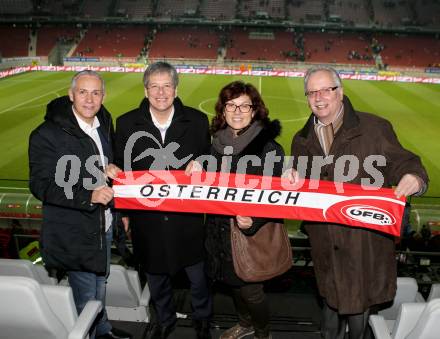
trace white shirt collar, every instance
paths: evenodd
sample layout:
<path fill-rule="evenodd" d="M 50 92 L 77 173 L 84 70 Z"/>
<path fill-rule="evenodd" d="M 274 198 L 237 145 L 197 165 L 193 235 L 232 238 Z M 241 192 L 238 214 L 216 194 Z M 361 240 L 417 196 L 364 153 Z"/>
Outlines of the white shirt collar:
<path fill-rule="evenodd" d="M 72 106 L 72 110 L 76 119 L 77 119 L 78 123 L 80 127 L 85 133 L 89 134 L 90 131 L 95 130 L 100 126 L 100 124 L 99 120 L 95 115 L 92 125 L 89 124 L 82 120 L 79 116 L 74 107 L 75 106 Z"/>
<path fill-rule="evenodd" d="M 151 108 L 150 111 L 151 117 L 154 124 L 157 128 L 166 130 L 171 124 L 175 110 L 174 111 L 174 106 L 172 106 L 171 111 L 166 122 L 164 124 L 160 124 L 158 120 L 157 120 L 155 116 L 151 111 Z"/>

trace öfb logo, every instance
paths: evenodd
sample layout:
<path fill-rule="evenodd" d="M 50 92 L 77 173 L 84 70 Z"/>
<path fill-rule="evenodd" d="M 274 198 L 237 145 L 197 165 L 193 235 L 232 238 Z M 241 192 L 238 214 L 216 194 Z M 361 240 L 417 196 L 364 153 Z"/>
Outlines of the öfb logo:
<path fill-rule="evenodd" d="M 396 220 L 392 214 L 385 210 L 372 206 L 357 204 L 353 204 L 341 207 L 341 213 L 348 218 L 365 223 L 377 225 L 382 226 L 389 226 L 395 224 Z"/>

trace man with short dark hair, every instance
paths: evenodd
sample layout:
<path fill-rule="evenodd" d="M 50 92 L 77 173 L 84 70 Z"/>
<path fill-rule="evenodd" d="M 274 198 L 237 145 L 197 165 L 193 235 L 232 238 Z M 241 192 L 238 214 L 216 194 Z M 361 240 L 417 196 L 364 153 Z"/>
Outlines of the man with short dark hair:
<path fill-rule="evenodd" d="M 372 114 L 356 111 L 353 107 L 348 97 L 344 95 L 342 83 L 337 72 L 330 67 L 320 66 L 309 69 L 305 75 L 304 88 L 308 103 L 312 113 L 305 125 L 294 137 L 292 143 L 291 154 L 294 158 L 293 169 L 288 175 L 293 183 L 298 182 L 300 175 L 309 178 L 334 181 L 344 181 L 338 175 L 335 163 L 338 158 L 350 155 L 360 164 L 357 174 L 348 182 L 358 184 L 367 181 L 373 186 L 395 187 L 395 193 L 397 197 L 423 194 L 427 189 L 428 177 L 419 157 L 402 147 L 397 138 L 390 122 Z M 327 339 L 344 339 L 347 323 L 351 339 L 371 338 L 371 333 L 368 326 L 368 317 L 380 304 L 394 300 L 396 289 L 397 267 L 395 257 L 394 239 L 384 234 L 363 228 L 355 228 L 341 225 L 305 221 L 305 227 L 310 239 L 313 263 L 320 295 L 323 299 L 322 336 Z M 316 178 L 311 170 L 313 156 L 325 160 L 320 172 Z M 376 179 L 371 176 L 372 171 L 364 166 L 365 159 L 370 156 L 375 156 L 379 161 L 375 165 L 373 173 L 378 174 Z M 306 157 L 308 161 L 305 169 L 301 167 L 300 157 Z"/>
<path fill-rule="evenodd" d="M 105 307 L 106 279 L 109 273 L 110 263 L 110 248 L 112 236 L 112 214 L 109 205 L 113 198 L 113 189 L 106 184 L 108 178 L 114 178 L 119 170 L 116 166 L 110 163 L 112 156 L 112 139 L 113 129 L 111 116 L 102 104 L 105 94 L 104 82 L 100 75 L 93 71 L 85 70 L 74 75 L 68 95 L 53 100 L 48 104 L 45 121 L 32 132 L 29 143 L 30 187 L 33 194 L 43 202 L 43 221 L 40 239 L 41 252 L 46 268 L 50 271 L 57 270 L 66 271 L 79 315 L 89 300 L 101 300 L 103 308 L 90 332 L 91 339 L 97 337 L 104 339 L 131 338 L 129 334 L 113 328 L 107 318 Z"/>
<path fill-rule="evenodd" d="M 212 302 L 204 269 L 204 214 L 151 211 L 133 211 L 128 212 L 131 230 L 134 254 L 145 271 L 152 301 L 156 311 L 157 320 L 150 328 L 147 338 L 167 338 L 176 326 L 176 311 L 173 301 L 173 292 L 171 284 L 171 277 L 181 270 L 185 270 L 191 284 L 191 292 L 193 312 L 192 319 L 199 339 L 211 339 L 209 323 L 212 311 Z M 119 117 L 116 124 L 115 154 L 116 164 L 127 170 L 183 170 L 191 160 L 203 154 L 209 154 L 210 144 L 209 126 L 207 116 L 198 110 L 184 105 L 177 95 L 178 75 L 174 66 L 164 62 L 150 64 L 146 70 L 143 78 L 145 95 L 139 107 Z"/>

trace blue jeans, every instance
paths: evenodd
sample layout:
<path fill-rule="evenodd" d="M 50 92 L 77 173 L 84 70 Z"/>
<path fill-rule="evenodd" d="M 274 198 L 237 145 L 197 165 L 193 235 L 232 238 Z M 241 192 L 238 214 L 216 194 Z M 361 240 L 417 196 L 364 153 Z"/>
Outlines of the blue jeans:
<path fill-rule="evenodd" d="M 74 299 L 78 314 L 80 314 L 88 301 L 91 300 L 98 300 L 102 302 L 103 309 L 97 317 L 94 324 L 90 330 L 90 339 L 94 339 L 95 335 L 100 336 L 110 331 L 113 328 L 108 320 L 105 308 L 106 284 L 106 280 L 108 276 L 110 268 L 112 233 L 112 227 L 106 232 L 107 258 L 107 264 L 106 275 L 98 275 L 90 272 L 74 271 L 69 271 L 67 272 L 69 283 L 72 289 Z"/>

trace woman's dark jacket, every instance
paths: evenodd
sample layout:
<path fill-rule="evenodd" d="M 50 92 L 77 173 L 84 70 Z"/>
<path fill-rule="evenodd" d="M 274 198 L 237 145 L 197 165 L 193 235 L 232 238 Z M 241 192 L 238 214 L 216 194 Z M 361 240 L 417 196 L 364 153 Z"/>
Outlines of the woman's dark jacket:
<path fill-rule="evenodd" d="M 219 280 L 234 286 L 240 286 L 245 284 L 235 273 L 233 266 L 231 250 L 230 229 L 230 224 L 231 216 L 219 215 L 208 215 L 206 225 L 206 237 L 205 246 L 208 254 L 207 267 L 207 273 L 212 280 Z M 261 166 L 252 166 L 249 161 L 245 174 L 263 175 L 264 161 L 266 153 L 273 152 L 278 156 L 281 157 L 281 161 L 275 163 L 273 171 L 273 176 L 281 176 L 284 156 L 284 152 L 281 146 L 274 139 L 280 134 L 281 128 L 280 124 L 278 120 L 274 120 L 262 129 L 258 135 L 238 154 L 232 156 L 231 167 L 231 173 L 236 173 L 237 169 L 237 164 L 241 157 L 248 155 L 254 155 L 261 159 Z M 264 224 L 273 219 L 261 218 L 257 218 L 253 217 L 253 225 L 248 229 L 241 231 L 249 235 L 255 234 Z M 220 171 L 221 161 L 222 155 L 213 148 L 211 153 L 217 160 L 217 171 Z M 276 221 L 282 222 L 281 219 Z"/>
<path fill-rule="evenodd" d="M 72 103 L 67 95 L 52 101 L 48 104 L 44 122 L 31 133 L 29 145 L 30 190 L 43 204 L 43 221 L 40 239 L 40 248 L 44 262 L 47 268 L 105 273 L 106 269 L 106 252 L 104 206 L 97 204 L 91 204 L 92 190 L 84 187 L 88 179 L 93 183 L 97 182 L 98 173 L 91 174 L 86 168 L 86 162 L 90 156 L 99 156 L 98 149 L 92 138 L 82 131 L 72 111 Z M 111 142 L 113 129 L 111 117 L 107 110 L 102 106 L 97 115 L 100 125 L 98 129 L 105 156 L 112 162 Z M 74 184 L 68 184 L 71 180 Z"/>
<path fill-rule="evenodd" d="M 200 155 L 209 153 L 210 145 L 209 124 L 207 116 L 198 110 L 183 105 L 180 99 L 176 98 L 173 103 L 175 111 L 171 124 L 167 130 L 164 143 L 162 143 L 160 132 L 155 126 L 152 120 L 148 100 L 144 98 L 139 107 L 119 117 L 116 123 L 115 154 L 115 163 L 125 170 L 152 170 L 166 169 L 175 170 L 184 170 L 188 162 Z M 199 262 L 204 259 L 203 241 L 204 237 L 204 218 L 203 214 L 152 211 L 131 210 L 127 212 L 130 219 L 130 223 L 134 254 L 149 274 L 173 274 L 185 267 Z M 136 132 L 140 132 L 141 137 L 135 142 L 128 157 L 129 164 L 124 164 L 124 150 L 130 137 Z M 173 153 L 164 151 L 171 143 L 177 143 L 178 147 L 171 149 Z M 150 154 L 145 156 L 141 154 L 146 151 Z M 185 161 L 175 161 L 185 159 Z"/>

